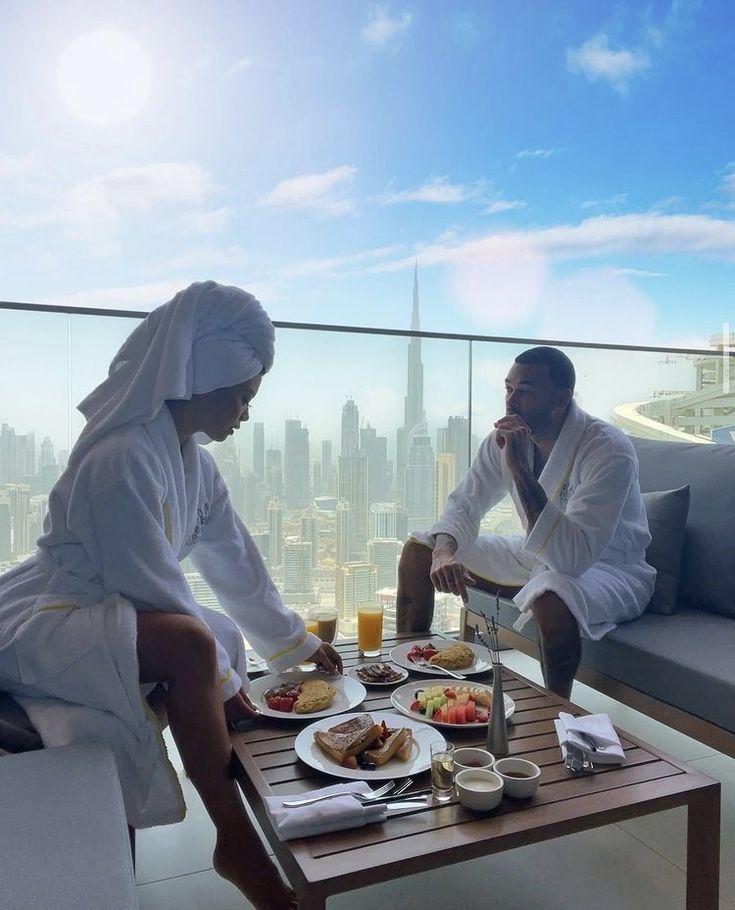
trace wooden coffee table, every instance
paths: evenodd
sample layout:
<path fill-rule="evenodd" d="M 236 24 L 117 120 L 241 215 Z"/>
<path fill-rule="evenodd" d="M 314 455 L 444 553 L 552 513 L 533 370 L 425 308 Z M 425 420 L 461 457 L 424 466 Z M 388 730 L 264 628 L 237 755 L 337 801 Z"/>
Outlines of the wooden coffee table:
<path fill-rule="evenodd" d="M 681 806 L 687 806 L 687 910 L 717 910 L 719 897 L 720 783 L 619 730 L 626 757 L 624 766 L 598 767 L 593 775 L 573 776 L 564 767 L 552 721 L 562 709 L 578 715 L 588 713 L 506 669 L 503 676 L 505 691 L 516 701 L 516 711 L 509 725 L 509 753 L 530 759 L 543 768 L 540 788 L 533 800 L 523 803 L 506 798 L 490 815 L 476 815 L 457 802 L 389 813 L 385 823 L 281 843 L 275 835 L 262 800 L 269 795 L 298 793 L 336 782 L 302 763 L 294 753 L 294 739 L 305 723 L 264 718 L 255 730 L 232 735 L 237 779 L 277 857 L 298 894 L 300 910 L 322 910 L 328 896 L 396 878 Z M 368 687 L 364 711 L 391 711 L 391 689 Z M 459 729 L 450 738 L 458 745 L 484 745 L 486 728 L 470 731 Z M 339 643 L 346 669 L 360 662 L 355 642 Z M 384 642 L 383 659 L 396 643 L 421 639 L 415 635 L 399 635 Z M 413 788 L 429 787 L 429 773 L 417 776 Z M 437 729 L 438 737 L 448 734 L 445 727 Z M 411 676 L 419 685 L 422 677 Z"/>

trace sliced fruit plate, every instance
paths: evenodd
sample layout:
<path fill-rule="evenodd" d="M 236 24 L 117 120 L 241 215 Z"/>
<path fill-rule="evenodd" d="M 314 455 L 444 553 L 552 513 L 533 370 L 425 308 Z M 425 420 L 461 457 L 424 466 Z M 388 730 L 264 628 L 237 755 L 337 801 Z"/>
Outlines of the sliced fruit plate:
<path fill-rule="evenodd" d="M 488 726 L 492 702 L 492 691 L 490 687 L 477 684 L 457 682 L 449 685 L 446 678 L 440 679 L 432 679 L 420 684 L 416 682 L 408 683 L 394 690 L 391 696 L 391 702 L 398 711 L 408 717 L 438 726 L 459 727 L 457 726 L 479 727 Z M 504 693 L 505 719 L 510 718 L 515 710 L 515 703 L 511 697 Z"/>

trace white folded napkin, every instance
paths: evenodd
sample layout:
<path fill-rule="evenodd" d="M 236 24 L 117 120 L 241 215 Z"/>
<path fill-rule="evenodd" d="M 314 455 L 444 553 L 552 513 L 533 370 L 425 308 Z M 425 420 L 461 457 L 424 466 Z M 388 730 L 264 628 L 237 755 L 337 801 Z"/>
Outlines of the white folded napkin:
<path fill-rule="evenodd" d="M 362 826 L 372 822 L 383 821 L 387 814 L 386 805 L 363 805 L 348 794 L 353 793 L 368 795 L 372 790 L 365 782 L 355 781 L 292 795 L 282 795 L 265 798 L 266 807 L 280 841 Z M 335 793 L 345 794 L 307 806 L 289 808 L 283 805 L 283 800 L 295 800 Z"/>
<path fill-rule="evenodd" d="M 618 737 L 607 714 L 593 714 L 576 717 L 568 713 L 560 712 L 559 719 L 554 721 L 560 744 L 563 758 L 566 759 L 566 747 L 567 743 L 587 753 L 594 764 L 612 764 L 624 762 L 625 756 Z M 588 734 L 598 747 L 597 751 L 593 751 L 588 740 L 577 733 Z"/>

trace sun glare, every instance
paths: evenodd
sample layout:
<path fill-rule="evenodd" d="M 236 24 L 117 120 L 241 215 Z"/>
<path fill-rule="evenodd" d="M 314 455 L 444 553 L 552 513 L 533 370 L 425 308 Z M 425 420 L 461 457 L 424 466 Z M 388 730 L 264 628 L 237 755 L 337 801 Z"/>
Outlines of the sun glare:
<path fill-rule="evenodd" d="M 84 121 L 101 125 L 120 123 L 133 117 L 142 110 L 150 94 L 153 75 L 150 59 L 140 45 L 122 32 L 111 30 L 96 30 L 82 35 L 72 42 L 63 52 L 58 65 L 57 82 L 59 93 L 64 104 L 73 115 Z"/>

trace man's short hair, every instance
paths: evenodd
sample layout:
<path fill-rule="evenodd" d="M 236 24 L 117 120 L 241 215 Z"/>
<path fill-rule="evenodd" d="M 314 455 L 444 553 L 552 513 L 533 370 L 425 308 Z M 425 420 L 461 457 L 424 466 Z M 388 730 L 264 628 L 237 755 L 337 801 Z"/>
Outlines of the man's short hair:
<path fill-rule="evenodd" d="M 515 363 L 522 364 L 542 364 L 548 367 L 551 379 L 558 388 L 574 390 L 576 378 L 575 369 L 570 359 L 561 351 L 555 348 L 547 346 L 537 346 L 521 353 L 515 359 Z"/>

